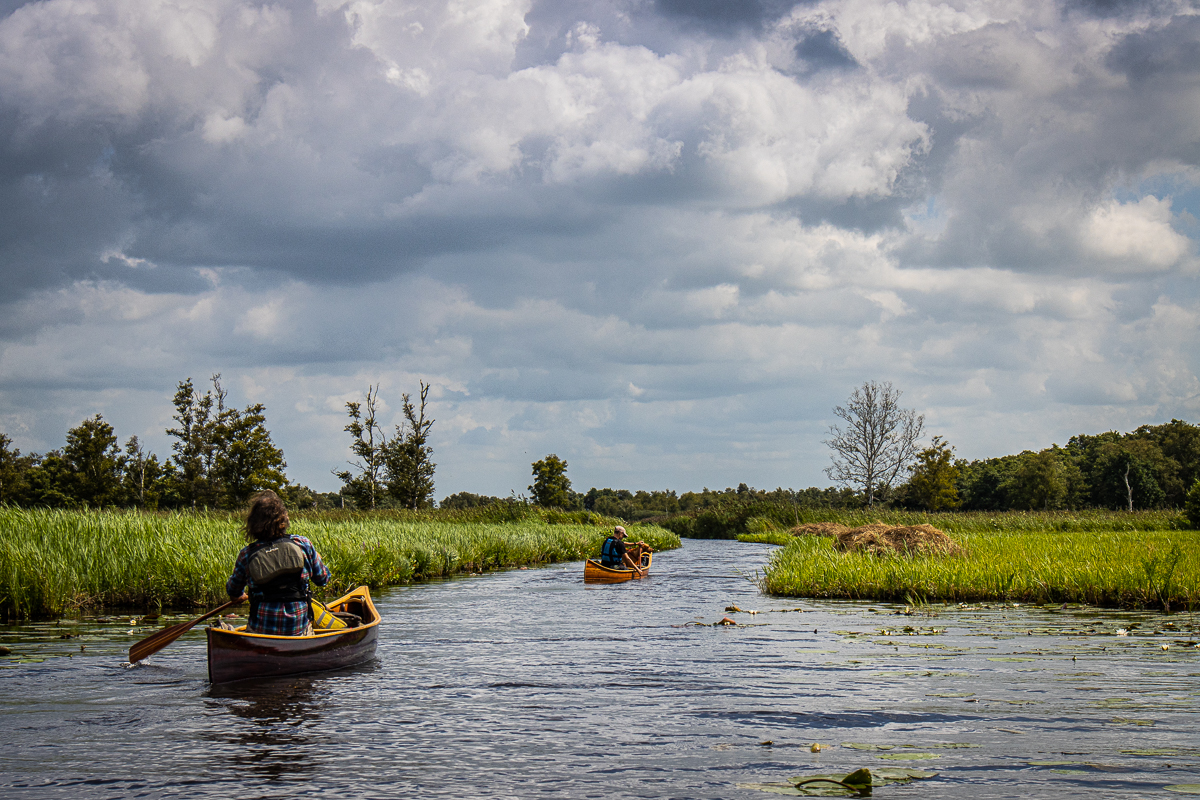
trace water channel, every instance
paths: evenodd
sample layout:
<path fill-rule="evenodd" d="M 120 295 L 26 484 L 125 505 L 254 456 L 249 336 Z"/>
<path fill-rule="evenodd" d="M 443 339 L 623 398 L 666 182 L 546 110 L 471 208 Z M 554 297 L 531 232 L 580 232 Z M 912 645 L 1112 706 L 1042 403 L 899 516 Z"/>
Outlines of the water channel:
<path fill-rule="evenodd" d="M 377 662 L 350 671 L 223 687 L 207 685 L 203 633 L 197 630 L 135 668 L 122 664 L 127 647 L 154 629 L 129 627 L 129 617 L 73 620 L 0 628 L 0 642 L 13 652 L 0 660 L 0 798 L 279 798 L 303 796 L 346 798 L 759 798 L 774 797 L 755 786 L 809 773 L 903 766 L 936 772 L 937 777 L 875 789 L 874 797 L 1169 797 L 1200 783 L 1200 744 L 1195 707 L 1200 691 L 1199 615 L 1131 613 L 1084 608 L 922 607 L 784 599 L 761 596 L 752 581 L 772 547 L 686 539 L 682 549 L 658 554 L 650 579 L 618 585 L 584 586 L 581 562 L 380 591 L 375 599 L 384 619 Z M 711 626 L 728 615 L 738 626 Z"/>

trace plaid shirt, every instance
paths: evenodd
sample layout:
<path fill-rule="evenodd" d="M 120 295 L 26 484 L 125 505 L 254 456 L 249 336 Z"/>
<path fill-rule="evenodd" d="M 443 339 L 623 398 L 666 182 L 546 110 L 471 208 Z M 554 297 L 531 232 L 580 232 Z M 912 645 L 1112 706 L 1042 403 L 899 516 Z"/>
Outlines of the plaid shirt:
<path fill-rule="evenodd" d="M 251 619 L 247 630 L 264 634 L 290 636 L 303 635 L 309 623 L 309 609 L 304 601 L 262 602 L 258 604 L 256 617 Z M 332 576 L 308 538 L 287 534 L 288 539 L 300 547 L 306 559 L 301 574 L 306 584 L 310 580 L 318 586 L 325 586 Z M 266 543 L 255 542 L 242 549 L 237 558 L 233 573 L 226 585 L 227 595 L 232 599 L 242 596 L 248 584 L 251 591 L 256 588 L 247 573 L 249 556 Z"/>

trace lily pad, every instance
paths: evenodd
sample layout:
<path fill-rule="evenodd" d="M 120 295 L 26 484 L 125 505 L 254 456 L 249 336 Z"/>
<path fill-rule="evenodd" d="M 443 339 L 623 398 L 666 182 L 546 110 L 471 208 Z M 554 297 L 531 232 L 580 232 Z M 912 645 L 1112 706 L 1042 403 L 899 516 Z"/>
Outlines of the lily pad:
<path fill-rule="evenodd" d="M 738 784 L 739 788 L 748 788 L 778 794 L 794 796 L 824 796 L 828 797 L 861 796 L 872 788 L 893 784 L 902 784 L 917 779 L 926 779 L 938 776 L 937 772 L 915 769 L 886 767 L 871 770 L 859 769 L 847 774 L 812 774 L 793 777 L 788 784 L 772 783 L 748 784 Z M 863 791 L 848 787 L 862 786 Z M 857 783 L 864 779 L 869 779 L 869 783 Z"/>
<path fill-rule="evenodd" d="M 885 751 L 895 749 L 895 745 L 883 745 L 868 743 L 842 742 L 842 747 L 858 750 L 870 751 L 879 750 Z"/>
<path fill-rule="evenodd" d="M 958 749 L 979 748 L 983 745 L 972 743 L 942 743 L 938 744 L 927 744 L 918 746 L 924 749 Z M 919 747 L 916 745 L 904 745 L 904 747 Z"/>
<path fill-rule="evenodd" d="M 877 756 L 877 758 L 881 759 L 901 761 L 908 761 L 938 759 L 940 755 L 929 753 L 889 753 Z"/>
<path fill-rule="evenodd" d="M 1020 657 L 988 657 L 987 660 L 994 662 L 1026 662 L 1036 660 L 1032 658 Z"/>
<path fill-rule="evenodd" d="M 1178 784 L 1174 785 L 1163 786 L 1164 790 L 1178 793 L 1189 794 L 1200 794 L 1200 784 Z"/>
<path fill-rule="evenodd" d="M 1178 749 L 1168 748 L 1157 748 L 1155 749 L 1132 749 L 1119 751 L 1123 754 L 1142 756 L 1174 756 L 1182 753 Z"/>

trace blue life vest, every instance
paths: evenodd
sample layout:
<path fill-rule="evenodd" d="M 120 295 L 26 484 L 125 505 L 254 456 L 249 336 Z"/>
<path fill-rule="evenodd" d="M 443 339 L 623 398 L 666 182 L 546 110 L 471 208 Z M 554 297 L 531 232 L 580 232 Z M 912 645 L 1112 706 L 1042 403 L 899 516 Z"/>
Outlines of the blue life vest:
<path fill-rule="evenodd" d="M 624 545 L 614 537 L 610 536 L 603 544 L 601 554 L 601 565 L 608 567 L 623 567 L 625 550 Z"/>

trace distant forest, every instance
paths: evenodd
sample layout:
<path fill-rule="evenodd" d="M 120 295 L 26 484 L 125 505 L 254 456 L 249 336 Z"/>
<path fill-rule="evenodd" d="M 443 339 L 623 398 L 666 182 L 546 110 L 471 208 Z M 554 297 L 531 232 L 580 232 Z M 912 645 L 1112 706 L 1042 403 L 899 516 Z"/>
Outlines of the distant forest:
<path fill-rule="evenodd" d="M 184 508 L 240 509 L 254 493 L 268 488 L 279 492 L 290 506 L 313 508 L 363 508 L 362 477 L 342 476 L 346 483 L 340 492 L 320 493 L 287 482 L 283 451 L 272 442 L 261 403 L 238 409 L 228 405 L 217 374 L 212 380 L 213 388 L 200 395 L 190 379 L 180 383 L 176 393 L 172 453 L 166 460 L 146 451 L 135 435 L 121 446 L 112 426 L 97 414 L 68 431 L 65 447 L 42 454 L 23 454 L 0 432 L 0 503 L 26 507 L 179 509 Z M 955 458 L 951 444 L 937 437 L 911 464 L 904 483 L 877 490 L 875 508 L 938 511 L 1079 510 L 1089 508 L 1134 510 L 1181 508 L 1200 476 L 1200 427 L 1177 419 L 1165 424 L 1141 426 L 1132 432 L 1074 436 L 1063 446 L 973 461 Z M 735 488 L 692 491 L 592 488 L 582 493 L 571 490 L 561 461 L 561 493 L 554 496 L 568 510 L 585 510 L 630 521 L 652 520 L 716 509 L 768 505 L 810 510 L 862 508 L 866 501 L 860 490 L 844 487 L 761 490 L 742 483 Z M 459 509 L 499 503 L 530 503 L 524 496 L 498 497 L 461 492 L 442 499 L 441 508 Z M 383 491 L 378 507 L 426 507 L 432 503 L 397 500 Z M 433 492 L 431 452 L 422 439 L 414 446 L 424 455 L 428 493 Z M 423 384 L 418 422 L 426 428 Z"/>
<path fill-rule="evenodd" d="M 954 458 L 952 445 L 938 437 L 914 460 L 903 484 L 882 488 L 875 507 L 910 510 L 941 511 L 1078 510 L 1092 508 L 1127 510 L 1183 508 L 1187 494 L 1200 477 L 1200 427 L 1178 419 L 1162 425 L 1142 426 L 1129 433 L 1112 432 L 1073 436 L 1065 446 L 1054 445 L 1043 450 L 972 461 Z M 673 490 L 590 489 L 585 493 L 568 491 L 568 510 L 585 510 L 633 521 L 732 506 L 755 504 L 784 504 L 801 509 L 856 509 L 866 505 L 864 494 L 851 488 L 755 489 L 742 482 L 738 487 L 678 494 Z M 464 492 L 445 498 L 442 507 L 465 508 L 503 500 Z"/>

